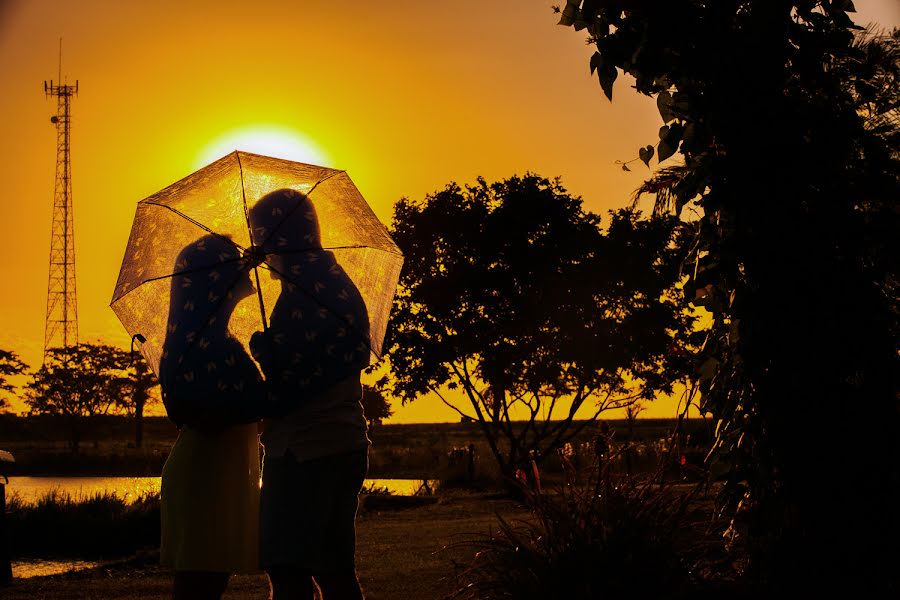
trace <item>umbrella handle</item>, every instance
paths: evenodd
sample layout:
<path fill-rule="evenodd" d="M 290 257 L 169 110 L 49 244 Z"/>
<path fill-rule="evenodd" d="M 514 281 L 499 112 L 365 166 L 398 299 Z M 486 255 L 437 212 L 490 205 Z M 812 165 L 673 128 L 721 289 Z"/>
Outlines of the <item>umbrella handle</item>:
<path fill-rule="evenodd" d="M 135 340 L 142 344 L 146 342 L 146 338 L 140 333 L 137 333 L 132 336 L 131 340 L 131 344 L 130 355 L 131 359 L 128 366 L 130 367 L 134 362 L 135 346 Z"/>

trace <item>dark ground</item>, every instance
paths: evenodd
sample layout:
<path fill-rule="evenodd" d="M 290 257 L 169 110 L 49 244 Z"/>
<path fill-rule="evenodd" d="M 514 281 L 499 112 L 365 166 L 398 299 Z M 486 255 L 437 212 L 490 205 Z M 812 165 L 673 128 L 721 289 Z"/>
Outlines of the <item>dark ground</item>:
<path fill-rule="evenodd" d="M 358 553 L 359 577 L 369 600 L 440 599 L 454 589 L 457 566 L 470 560 L 475 550 L 457 544 L 475 534 L 496 530 L 496 512 L 513 519 L 527 516 L 527 511 L 512 500 L 474 494 L 444 494 L 436 502 L 402 510 L 366 510 L 358 522 Z M 120 600 L 140 598 L 159 600 L 170 597 L 170 574 L 153 564 L 153 555 L 116 566 L 71 574 L 15 580 L 12 586 L 0 589 L 0 598 L 11 600 L 60 599 L 103 599 Z M 264 575 L 233 576 L 226 600 L 267 598 L 267 584 Z"/>

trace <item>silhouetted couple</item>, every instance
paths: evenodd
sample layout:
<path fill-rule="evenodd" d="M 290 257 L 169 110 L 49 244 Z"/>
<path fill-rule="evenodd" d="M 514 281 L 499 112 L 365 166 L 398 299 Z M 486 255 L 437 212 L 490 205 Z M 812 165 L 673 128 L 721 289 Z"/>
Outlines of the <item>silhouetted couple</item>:
<path fill-rule="evenodd" d="M 175 570 L 174 598 L 220 598 L 231 574 L 266 570 L 274 599 L 312 598 L 317 583 L 325 600 L 362 597 L 355 573 L 355 513 L 367 466 L 368 437 L 362 409 L 360 375 L 369 358 L 368 317 L 362 296 L 331 253 L 322 248 L 316 212 L 306 196 L 292 190 L 279 190 L 262 197 L 249 212 L 255 251 L 242 255 L 228 239 L 209 234 L 181 250 L 172 281 L 168 332 L 159 369 L 166 412 L 181 430 L 162 473 L 162 562 Z M 256 292 L 251 279 L 252 267 L 260 260 L 281 288 L 267 325 L 250 337 L 249 350 L 262 369 L 262 375 L 248 352 L 228 330 L 249 334 L 253 311 L 237 305 Z M 263 419 L 264 466 L 260 491 L 257 425 Z"/>

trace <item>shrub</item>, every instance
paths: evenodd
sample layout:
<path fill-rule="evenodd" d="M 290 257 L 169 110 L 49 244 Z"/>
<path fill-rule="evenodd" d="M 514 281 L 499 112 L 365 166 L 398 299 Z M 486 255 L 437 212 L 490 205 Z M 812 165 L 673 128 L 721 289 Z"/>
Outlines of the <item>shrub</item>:
<path fill-rule="evenodd" d="M 7 522 L 12 557 L 61 557 L 94 559 L 127 556 L 147 547 L 158 548 L 160 535 L 159 493 L 146 493 L 129 502 L 114 493 L 99 493 L 88 496 L 74 496 L 52 489 L 33 503 L 24 503 L 16 493 L 10 497 L 7 506 Z"/>
<path fill-rule="evenodd" d="M 690 562 L 676 546 L 676 541 L 685 524 L 684 513 L 693 492 L 679 494 L 650 480 L 641 483 L 628 479 L 614 485 L 606 470 L 602 473 L 595 467 L 582 477 L 565 455 L 560 453 L 566 478 L 565 485 L 551 491 L 542 490 L 540 474 L 532 462 L 532 473 L 517 472 L 517 483 L 532 514 L 529 520 L 509 522 L 498 515 L 498 532 L 464 543 L 478 549 L 473 563 L 460 574 L 461 586 L 454 597 L 487 600 L 565 599 L 570 600 L 627 597 L 660 597 L 681 590 L 688 581 Z"/>

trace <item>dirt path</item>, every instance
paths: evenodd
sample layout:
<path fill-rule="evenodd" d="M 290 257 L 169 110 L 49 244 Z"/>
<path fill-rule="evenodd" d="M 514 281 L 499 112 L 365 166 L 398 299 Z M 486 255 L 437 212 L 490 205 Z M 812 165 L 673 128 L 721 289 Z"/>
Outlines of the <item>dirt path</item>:
<path fill-rule="evenodd" d="M 436 504 L 400 510 L 367 510 L 358 522 L 358 572 L 368 600 L 440 599 L 453 590 L 456 564 L 467 564 L 474 550 L 452 545 L 475 533 L 487 533 L 490 528 L 496 529 L 495 512 L 514 518 L 527 514 L 523 509 L 510 501 L 469 495 L 442 496 Z M 11 600 L 69 599 L 78 600 L 169 599 L 170 575 L 154 565 L 131 565 L 63 575 L 16 580 L 12 586 L 0 589 L 0 598 Z M 268 590 L 265 576 L 233 576 L 225 599 L 242 600 L 267 598 Z"/>

